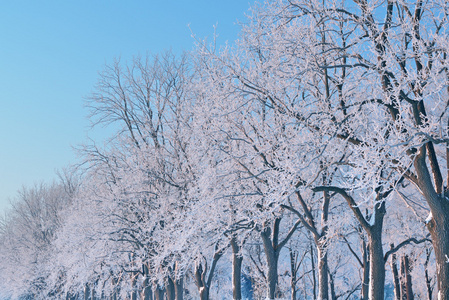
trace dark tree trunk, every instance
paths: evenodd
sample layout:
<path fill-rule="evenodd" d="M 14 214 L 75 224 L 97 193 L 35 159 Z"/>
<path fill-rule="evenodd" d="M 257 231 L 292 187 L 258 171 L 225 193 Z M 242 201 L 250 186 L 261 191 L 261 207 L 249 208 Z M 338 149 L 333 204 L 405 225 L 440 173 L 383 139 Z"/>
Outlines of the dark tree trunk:
<path fill-rule="evenodd" d="M 96 300 L 96 295 L 95 290 L 93 287 L 91 290 L 91 300 Z"/>
<path fill-rule="evenodd" d="M 281 297 L 277 289 L 278 275 L 278 263 L 279 255 L 281 250 L 286 244 L 296 230 L 299 225 L 302 222 L 299 220 L 291 227 L 286 237 L 280 242 L 279 239 L 280 226 L 281 218 L 276 218 L 273 222 L 273 230 L 269 226 L 265 226 L 260 232 L 261 236 L 263 242 L 264 250 L 266 257 L 268 270 L 267 275 L 267 284 L 268 288 L 267 293 L 267 299 L 273 299 Z"/>
<path fill-rule="evenodd" d="M 314 256 L 313 245 L 310 245 L 311 266 L 312 268 L 312 282 L 313 290 L 312 288 L 313 294 L 313 299 L 317 299 L 316 286 L 316 272 L 315 261 Z"/>
<path fill-rule="evenodd" d="M 165 292 L 164 288 L 158 285 L 158 284 L 154 285 L 157 287 L 155 287 L 154 296 L 155 300 L 165 300 L 164 296 Z"/>
<path fill-rule="evenodd" d="M 207 264 L 205 264 L 204 269 L 203 271 L 203 265 L 201 262 L 196 266 L 195 271 L 195 282 L 197 286 L 199 294 L 201 300 L 208 300 L 209 298 L 209 287 L 207 284 L 206 276 L 207 270 Z"/>
<path fill-rule="evenodd" d="M 402 259 L 400 265 L 400 270 L 401 274 L 400 277 L 400 288 L 401 300 L 407 300 L 406 287 L 406 271 L 404 270 L 404 266 L 403 261 Z"/>
<path fill-rule="evenodd" d="M 296 300 L 297 296 L 296 284 L 297 280 L 297 269 L 296 262 L 298 253 L 294 251 L 291 249 L 289 249 L 290 259 L 290 263 L 291 283 L 291 298 L 292 300 Z"/>
<path fill-rule="evenodd" d="M 415 182 L 419 187 L 422 194 L 429 205 L 432 216 L 427 226 L 432 238 L 432 242 L 435 253 L 435 257 L 437 265 L 437 274 L 438 300 L 449 300 L 449 209 L 448 190 L 444 191 L 441 180 L 436 180 L 440 183 L 434 185 L 432 178 L 439 178 L 441 175 L 435 156 L 432 143 L 428 142 L 427 144 L 419 149 L 414 161 L 414 165 L 417 176 Z M 432 177 L 427 166 L 426 158 L 428 158 L 432 173 Z"/>
<path fill-rule="evenodd" d="M 394 289 L 395 299 L 397 300 L 401 300 L 401 290 L 400 283 L 399 274 L 397 266 L 397 261 L 396 254 L 392 254 L 391 262 L 391 266 L 393 275 Z M 391 243 L 390 248 L 393 249 L 394 247 L 393 243 L 392 245 Z"/>
<path fill-rule="evenodd" d="M 273 246 L 271 238 L 271 227 L 266 227 L 261 233 L 262 241 L 263 239 L 264 250 L 266 257 L 268 270 L 267 275 L 267 284 L 268 288 L 267 293 L 267 299 L 275 299 L 276 293 L 277 284 L 278 276 L 278 253 Z M 276 218 L 275 223 L 281 221 Z M 274 236 L 276 233 L 273 233 Z"/>
<path fill-rule="evenodd" d="M 167 276 L 166 280 L 165 281 L 166 295 L 166 299 L 169 300 L 175 300 L 175 285 L 173 281 L 170 276 Z"/>
<path fill-rule="evenodd" d="M 408 257 L 409 256 L 405 255 L 402 258 L 401 265 L 401 269 L 402 277 L 404 281 L 404 288 L 402 292 L 402 298 L 406 300 L 414 300 L 414 296 L 412 286 L 412 282 L 411 275 L 410 273 L 411 269 Z"/>
<path fill-rule="evenodd" d="M 203 288 L 202 289 L 201 288 L 199 292 L 200 298 L 200 300 L 209 300 L 209 288 Z"/>
<path fill-rule="evenodd" d="M 427 294 L 428 300 L 432 300 L 432 296 L 433 290 L 431 282 L 431 278 L 429 277 L 428 268 L 428 264 L 430 260 L 431 253 L 431 249 L 426 249 L 426 260 L 424 265 L 425 271 L 425 278 L 426 282 Z"/>
<path fill-rule="evenodd" d="M 144 287 L 142 292 L 141 299 L 144 300 L 153 300 L 153 296 L 152 292 L 151 285 L 148 285 Z"/>
<path fill-rule="evenodd" d="M 117 280 L 114 276 L 112 280 L 113 290 L 111 298 L 113 300 L 117 300 L 117 293 L 118 295 L 117 286 Z"/>
<path fill-rule="evenodd" d="M 369 248 L 366 244 L 365 240 L 363 239 L 362 243 L 363 259 L 363 277 L 361 293 L 362 295 L 362 300 L 368 300 L 369 288 L 369 274 L 370 270 L 369 257 Z"/>
<path fill-rule="evenodd" d="M 175 299 L 178 300 L 183 300 L 184 292 L 184 287 L 183 276 L 178 274 L 178 277 L 175 282 Z"/>
<path fill-rule="evenodd" d="M 144 263 L 143 265 L 142 263 L 142 270 L 143 278 L 141 295 L 140 295 L 142 300 L 153 300 L 152 288 L 149 277 L 149 272 L 148 265 Z"/>
<path fill-rule="evenodd" d="M 233 299 L 236 300 L 241 300 L 242 298 L 241 278 L 242 264 L 243 258 L 240 252 L 240 248 L 235 237 L 233 237 L 230 242 L 232 249 L 232 279 Z"/>
<path fill-rule="evenodd" d="M 275 299 L 276 295 L 276 291 L 278 278 L 278 256 L 273 252 L 267 255 L 267 261 L 268 269 L 267 278 L 268 288 L 267 295 L 269 299 Z"/>
<path fill-rule="evenodd" d="M 152 300 L 152 290 L 150 282 L 148 276 L 148 274 L 143 275 L 145 276 L 143 282 L 143 287 L 141 295 L 141 299 L 144 300 Z"/>
<path fill-rule="evenodd" d="M 335 289 L 334 277 L 329 271 L 329 278 L 331 294 L 331 299 L 333 300 L 337 300 L 337 297 Z"/>
<path fill-rule="evenodd" d="M 370 262 L 369 266 L 370 270 L 369 277 L 370 277 L 369 284 L 369 300 L 384 300 L 385 272 L 385 268 L 384 255 L 382 245 L 382 222 L 381 222 L 371 227 L 371 229 L 368 233 L 369 244 Z"/>
<path fill-rule="evenodd" d="M 138 291 L 136 286 L 137 282 L 138 273 L 136 273 L 131 275 L 132 285 L 131 300 L 137 300 L 138 296 Z"/>
<path fill-rule="evenodd" d="M 434 248 L 437 265 L 437 278 L 438 296 L 438 300 L 449 300 L 449 207 L 446 207 L 446 210 L 439 213 L 438 217 L 433 216 L 433 220 L 429 222 L 428 226 L 432 239 L 432 243 Z M 446 206 L 449 206 L 449 201 L 446 200 L 447 204 Z"/>
<path fill-rule="evenodd" d="M 211 267 L 208 276 L 207 274 L 208 268 L 206 259 L 204 259 L 204 268 L 202 261 L 199 261 L 195 269 L 195 282 L 197 286 L 201 300 L 209 300 L 209 293 L 212 280 L 218 260 L 222 257 L 222 250 L 215 249 L 215 251 Z"/>
<path fill-rule="evenodd" d="M 90 289 L 88 284 L 86 283 L 84 287 L 84 300 L 90 300 Z"/>

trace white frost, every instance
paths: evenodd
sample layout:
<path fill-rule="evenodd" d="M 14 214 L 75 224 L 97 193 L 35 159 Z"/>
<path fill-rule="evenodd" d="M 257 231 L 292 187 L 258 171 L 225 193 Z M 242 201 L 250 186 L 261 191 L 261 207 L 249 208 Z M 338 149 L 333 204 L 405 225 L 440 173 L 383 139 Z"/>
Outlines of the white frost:
<path fill-rule="evenodd" d="M 427 224 L 431 221 L 433 216 L 432 217 L 432 213 L 431 211 L 425 221 L 425 224 Z"/>

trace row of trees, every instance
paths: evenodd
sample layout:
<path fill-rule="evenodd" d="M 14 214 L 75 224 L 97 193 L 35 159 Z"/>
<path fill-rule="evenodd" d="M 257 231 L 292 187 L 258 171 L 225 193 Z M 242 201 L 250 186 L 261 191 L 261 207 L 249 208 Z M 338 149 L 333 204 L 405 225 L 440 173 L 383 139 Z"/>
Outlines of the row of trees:
<path fill-rule="evenodd" d="M 119 124 L 119 129 L 104 147 L 93 143 L 80 149 L 85 161 L 75 173 L 66 172 L 61 183 L 24 190 L 1 228 L 1 291 L 13 298 L 45 299 L 110 298 L 149 299 L 232 298 L 353 299 L 382 299 L 393 290 L 395 299 L 449 299 L 449 209 L 448 22 L 449 4 L 445 0 L 419 1 L 329 1 L 277 0 L 254 6 L 235 46 L 217 50 L 200 40 L 194 53 L 177 57 L 170 53 L 137 59 L 126 65 L 118 61 L 106 67 L 88 103 L 92 121 L 98 125 Z M 242 277 L 252 288 L 242 287 Z"/>

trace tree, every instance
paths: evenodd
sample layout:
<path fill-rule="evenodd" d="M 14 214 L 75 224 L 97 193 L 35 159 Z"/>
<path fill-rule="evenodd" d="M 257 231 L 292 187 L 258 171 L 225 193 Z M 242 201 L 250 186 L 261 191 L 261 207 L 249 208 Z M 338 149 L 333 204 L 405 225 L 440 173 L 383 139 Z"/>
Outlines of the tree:
<path fill-rule="evenodd" d="M 2 284 L 0 288 L 6 295 L 14 298 L 23 297 L 32 297 L 36 299 L 43 299 L 53 296 L 60 288 L 59 284 L 52 284 L 49 278 L 53 276 L 52 263 L 55 235 L 64 220 L 61 212 L 71 205 L 72 200 L 78 189 L 78 184 L 75 176 L 66 170 L 63 177 L 64 181 L 47 184 L 42 183 L 28 188 L 24 187 L 20 190 L 7 217 L 1 224 L 1 248 L 0 252 L 2 264 L 1 271 Z"/>
<path fill-rule="evenodd" d="M 315 145 L 315 158 L 326 157 L 324 168 L 338 166 L 341 176 L 328 186 L 316 186 L 315 191 L 336 192 L 345 198 L 370 239 L 371 278 L 370 299 L 383 299 L 384 272 L 381 236 L 386 202 L 405 179 L 415 185 L 426 200 L 432 213 L 428 227 L 431 234 L 438 265 L 439 298 L 447 299 L 449 291 L 447 254 L 448 210 L 442 173 L 447 137 L 447 91 L 443 83 L 447 83 L 447 3 L 443 1 L 417 2 L 387 1 L 322 2 L 316 1 L 275 1 L 256 8 L 248 25 L 244 27 L 239 46 L 233 53 L 226 52 L 215 60 L 221 62 L 236 88 L 247 92 L 267 107 L 296 120 L 297 126 L 301 126 L 302 143 Z M 363 201 L 368 197 L 372 203 L 368 221 L 355 205 L 357 201 L 347 191 L 359 191 Z M 309 169 L 318 175 L 321 171 L 314 168 Z M 308 177 L 302 176 L 309 185 Z"/>

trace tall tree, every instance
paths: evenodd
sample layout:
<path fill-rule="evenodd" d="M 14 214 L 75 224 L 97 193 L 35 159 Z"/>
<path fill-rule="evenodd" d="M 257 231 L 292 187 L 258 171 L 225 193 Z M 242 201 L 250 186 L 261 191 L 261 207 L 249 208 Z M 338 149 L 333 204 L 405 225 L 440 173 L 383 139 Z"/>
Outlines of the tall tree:
<path fill-rule="evenodd" d="M 447 89 L 447 10 L 447 1 L 410 2 L 394 1 L 291 1 L 272 1 L 255 9 L 248 25 L 244 27 L 239 48 L 230 54 L 225 52 L 217 61 L 225 62 L 225 69 L 235 80 L 236 87 L 256 97 L 261 103 L 295 119 L 297 126 L 302 126 L 301 141 L 313 145 L 315 139 L 328 141 L 315 145 L 315 157 L 326 157 L 326 166 L 337 165 L 342 175 L 337 184 L 320 190 L 339 192 L 355 210 L 353 199 L 346 191 L 360 190 L 369 199 L 373 199 L 371 223 L 359 212 L 354 211 L 371 239 L 371 282 L 370 299 L 383 299 L 384 268 L 374 262 L 383 260 L 381 239 L 385 202 L 404 179 L 414 184 L 426 200 L 431 212 L 428 224 L 438 264 L 438 286 L 440 300 L 449 298 L 448 230 L 448 212 L 447 189 L 442 176 L 448 140 Z"/>

